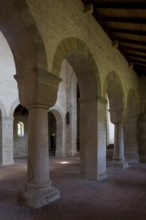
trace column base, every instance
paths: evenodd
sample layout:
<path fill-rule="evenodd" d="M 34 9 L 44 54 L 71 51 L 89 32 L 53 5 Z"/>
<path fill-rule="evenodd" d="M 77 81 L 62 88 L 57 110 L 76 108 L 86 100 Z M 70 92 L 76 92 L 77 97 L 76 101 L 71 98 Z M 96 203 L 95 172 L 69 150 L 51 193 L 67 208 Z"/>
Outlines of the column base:
<path fill-rule="evenodd" d="M 107 178 L 107 174 L 105 173 L 100 174 L 98 175 L 99 174 L 93 175 L 95 174 L 91 175 L 93 174 L 88 174 L 81 172 L 80 174 L 80 178 L 85 179 L 90 179 L 94 180 L 101 181 Z"/>
<path fill-rule="evenodd" d="M 64 158 L 65 157 L 65 153 L 60 151 L 56 151 L 55 156 L 55 157 L 60 158 Z"/>
<path fill-rule="evenodd" d="M 107 173 L 104 173 L 97 176 L 97 181 L 101 181 L 107 178 L 107 176 L 108 178 Z"/>
<path fill-rule="evenodd" d="M 24 204 L 29 206 L 30 207 L 35 208 L 39 208 L 47 204 L 60 198 L 60 193 L 58 189 L 54 187 L 49 185 L 48 186 L 36 185 L 26 183 L 26 188 L 24 192 L 19 192 L 18 195 L 18 202 L 24 205 Z"/>
<path fill-rule="evenodd" d="M 77 153 L 77 151 L 73 152 L 71 151 L 67 151 L 65 155 L 67 156 L 65 157 L 74 157 Z"/>
<path fill-rule="evenodd" d="M 14 165 L 14 161 L 11 161 L 7 162 L 0 162 L 0 166 L 7 166 Z"/>
<path fill-rule="evenodd" d="M 128 162 L 124 160 L 113 160 L 113 166 L 117 168 L 123 168 L 124 169 L 128 167 Z"/>

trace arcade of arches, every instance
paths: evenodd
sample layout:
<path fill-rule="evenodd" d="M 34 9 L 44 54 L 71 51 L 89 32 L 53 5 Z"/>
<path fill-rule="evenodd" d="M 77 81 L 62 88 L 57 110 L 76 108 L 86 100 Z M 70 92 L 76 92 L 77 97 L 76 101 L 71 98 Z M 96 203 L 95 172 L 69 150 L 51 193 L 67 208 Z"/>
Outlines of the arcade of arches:
<path fill-rule="evenodd" d="M 113 44 L 101 27 L 95 21 L 91 13 L 83 13 L 83 3 L 79 0 L 62 0 L 59 4 L 57 0 L 49 1 L 24 0 L 20 1 L 16 0 L 0 0 L 0 7 L 0 123 L 0 165 L 12 165 L 15 158 L 28 157 L 28 176 L 23 196 L 27 205 L 38 208 L 60 197 L 60 191 L 51 184 L 49 173 L 49 156 L 62 157 L 72 157 L 80 154 L 80 177 L 94 179 L 98 181 L 107 178 L 106 165 L 108 159 L 112 160 L 112 165 L 121 169 L 127 167 L 129 162 L 146 162 L 146 150 L 145 146 L 146 134 L 146 92 L 145 88 L 146 76 L 138 77 L 119 51 Z"/>

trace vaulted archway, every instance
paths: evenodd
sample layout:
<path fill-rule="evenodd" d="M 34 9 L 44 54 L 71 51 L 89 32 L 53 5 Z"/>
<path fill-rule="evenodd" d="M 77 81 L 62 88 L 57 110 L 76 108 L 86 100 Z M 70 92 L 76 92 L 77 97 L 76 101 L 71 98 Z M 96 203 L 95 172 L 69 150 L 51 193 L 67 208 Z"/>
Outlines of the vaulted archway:
<path fill-rule="evenodd" d="M 114 136 L 114 147 L 113 158 L 113 162 L 115 166 L 120 167 L 126 168 L 128 164 L 127 163 L 125 160 L 124 151 L 124 130 L 123 128 L 124 124 L 125 105 L 125 101 L 123 88 L 121 82 L 119 78 L 115 72 L 110 72 L 107 77 L 105 81 L 104 88 L 104 97 L 107 94 L 109 100 L 109 104 L 110 110 L 109 108 L 111 122 L 113 123 L 115 127 Z"/>
<path fill-rule="evenodd" d="M 55 106 L 49 110 L 48 115 L 48 117 L 51 112 L 55 119 L 55 124 L 51 125 L 51 120 L 49 124 L 51 127 L 52 125 L 52 130 L 51 132 L 49 128 L 49 136 L 50 134 L 49 141 L 50 145 L 51 143 L 51 137 L 53 142 L 53 140 L 56 142 L 52 144 L 55 144 L 55 156 L 58 157 L 64 157 L 65 155 L 65 118 L 62 111 L 56 106 Z"/>
<path fill-rule="evenodd" d="M 98 69 L 95 62 L 93 57 L 89 49 L 85 43 L 81 40 L 77 38 L 72 37 L 70 38 L 66 38 L 61 41 L 56 50 L 52 67 L 52 72 L 57 75 L 59 75 L 61 68 L 62 63 L 65 58 L 68 61 L 75 73 L 77 78 L 80 91 L 80 153 L 80 172 L 82 177 L 87 178 L 97 179 L 99 180 L 105 178 L 106 174 L 106 165 L 105 150 L 106 142 L 105 135 L 103 131 L 105 128 L 105 101 L 99 96 L 101 93 L 100 82 L 99 78 Z"/>
<path fill-rule="evenodd" d="M 18 104 L 15 109 L 13 113 L 14 120 L 13 125 L 13 133 L 14 151 L 14 158 L 18 158 L 27 157 L 28 153 L 28 110 L 24 107 L 22 105 Z"/>
<path fill-rule="evenodd" d="M 45 51 L 42 40 L 32 16 L 27 5 L 25 0 L 21 1 L 21 2 L 16 0 L 12 1 L 8 1 L 2 0 L 0 2 L 0 30 L 8 41 L 10 47 L 14 57 L 16 68 L 16 74 L 24 74 L 22 73 L 28 74 L 38 67 L 43 68 L 47 70 L 47 61 Z M 26 15 L 28 16 L 24 16 L 24 14 Z"/>
<path fill-rule="evenodd" d="M 21 1 L 10 0 L 8 1 L 2 0 L 0 3 L 0 29 L 7 41 L 11 49 L 14 58 L 16 69 L 16 73 L 15 78 L 18 84 L 19 96 L 20 104 L 28 108 L 29 112 L 28 125 L 29 123 L 28 138 L 28 176 L 24 191 L 21 196 L 23 197 L 27 205 L 34 207 L 39 207 L 55 199 L 59 198 L 59 191 L 52 186 L 49 175 L 48 143 L 48 137 L 47 112 L 48 108 L 54 104 L 56 100 L 58 86 L 60 79 L 47 71 L 47 60 L 43 42 L 39 33 L 39 32 L 28 7 L 25 0 Z M 53 92 L 50 96 L 50 91 L 53 87 Z M 43 188 L 43 193 L 38 190 Z M 12 119 L 11 122 L 10 127 L 12 127 Z"/>

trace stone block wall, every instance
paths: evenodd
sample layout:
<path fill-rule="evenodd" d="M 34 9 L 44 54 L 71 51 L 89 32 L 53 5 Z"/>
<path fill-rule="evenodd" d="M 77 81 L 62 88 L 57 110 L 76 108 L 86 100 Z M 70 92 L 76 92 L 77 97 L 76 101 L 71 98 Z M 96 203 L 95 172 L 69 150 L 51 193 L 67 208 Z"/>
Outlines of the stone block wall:
<path fill-rule="evenodd" d="M 76 39 L 81 39 L 88 47 L 95 60 L 99 73 L 99 77 L 103 93 L 104 84 L 106 77 L 111 71 L 115 71 L 118 75 L 124 88 L 124 95 L 126 96 L 130 88 L 132 88 L 137 92 L 138 86 L 137 77 L 135 73 L 129 66 L 127 62 L 118 50 L 118 49 L 113 46 L 111 41 L 96 21 L 92 15 L 84 13 L 84 7 L 81 0 L 60 0 L 62 1 L 54 0 L 39 1 L 33 0 L 26 0 L 27 3 L 34 18 L 43 40 L 45 47 L 47 55 L 48 63 L 48 70 L 51 71 L 53 70 L 53 66 L 54 56 L 57 48 L 62 40 L 72 37 Z M 68 47 L 73 46 L 74 42 L 70 40 Z M 55 71 L 54 74 L 58 74 Z"/>

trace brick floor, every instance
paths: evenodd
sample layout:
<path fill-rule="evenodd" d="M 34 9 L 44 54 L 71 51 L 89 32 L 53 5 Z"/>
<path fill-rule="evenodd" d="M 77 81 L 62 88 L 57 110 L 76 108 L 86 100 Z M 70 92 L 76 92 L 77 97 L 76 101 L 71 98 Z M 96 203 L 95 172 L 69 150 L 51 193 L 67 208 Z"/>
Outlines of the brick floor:
<path fill-rule="evenodd" d="M 108 175 L 107 179 L 99 183 L 93 180 L 88 180 L 80 179 L 79 172 L 79 159 L 78 157 L 70 159 L 50 159 L 51 178 L 54 186 L 55 186 L 61 191 L 61 199 L 51 203 L 46 206 L 39 209 L 34 209 L 18 204 L 16 196 L 18 191 L 22 189 L 26 180 L 26 160 L 17 160 L 13 166 L 7 166 L 0 167 L 0 220 L 138 220 L 146 220 L 146 164 L 133 164 L 124 170 L 113 168 L 110 165 L 107 167 Z M 63 161 L 68 161 L 68 164 L 62 164 Z"/>

